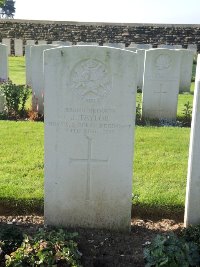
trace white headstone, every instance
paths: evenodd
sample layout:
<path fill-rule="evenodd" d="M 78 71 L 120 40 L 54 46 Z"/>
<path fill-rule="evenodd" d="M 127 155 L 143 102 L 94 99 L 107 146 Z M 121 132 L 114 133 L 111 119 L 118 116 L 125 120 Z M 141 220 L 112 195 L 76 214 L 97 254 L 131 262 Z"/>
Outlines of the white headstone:
<path fill-rule="evenodd" d="M 26 45 L 35 45 L 35 40 L 27 40 L 26 43 Z"/>
<path fill-rule="evenodd" d="M 0 83 L 4 82 L 4 81 L 8 80 L 8 55 L 7 46 L 2 44 L 0 44 L 0 60 L 1 58 L 0 63 Z M 4 105 L 5 101 L 4 96 L 0 95 L 0 112 L 3 112 L 4 110 Z"/>
<path fill-rule="evenodd" d="M 77 45 L 91 45 L 98 46 L 99 44 L 95 42 L 77 42 Z"/>
<path fill-rule="evenodd" d="M 4 97 L 0 91 L 0 113 L 2 113 L 4 111 L 5 101 Z"/>
<path fill-rule="evenodd" d="M 113 47 L 114 48 L 118 48 L 125 49 L 125 44 L 123 43 L 104 43 L 103 46 Z"/>
<path fill-rule="evenodd" d="M 62 46 L 71 46 L 72 44 L 72 42 L 66 41 L 53 41 L 52 44 L 54 44 Z"/>
<path fill-rule="evenodd" d="M 21 39 L 15 39 L 14 42 L 15 56 L 23 56 L 23 40 Z"/>
<path fill-rule="evenodd" d="M 144 67 L 145 55 L 145 50 L 143 49 L 137 49 L 138 59 L 138 86 L 141 90 L 143 86 Z"/>
<path fill-rule="evenodd" d="M 55 45 L 34 45 L 36 46 L 31 46 L 30 51 L 31 49 L 31 71 L 30 69 L 31 75 L 32 97 L 32 107 L 33 111 L 43 114 L 44 110 L 44 103 L 43 105 L 44 99 L 44 85 L 43 66 L 43 52 L 44 50 L 56 47 Z"/>
<path fill-rule="evenodd" d="M 2 44 L 6 45 L 7 47 L 7 51 L 8 55 L 11 55 L 11 43 L 10 39 L 6 38 L 3 38 L 2 40 Z"/>
<path fill-rule="evenodd" d="M 8 80 L 8 54 L 7 49 L 8 49 L 6 45 L 0 44 L 0 60 L 1 58 L 0 63 L 0 82 L 7 80 Z"/>
<path fill-rule="evenodd" d="M 177 109 L 177 105 L 179 89 L 180 71 L 181 53 L 175 50 L 161 49 L 149 49 L 151 50 L 146 50 L 143 86 L 142 115 L 144 118 L 155 119 L 176 119 Z"/>
<path fill-rule="evenodd" d="M 38 40 L 38 45 L 43 45 L 47 44 L 47 41 L 45 40 Z"/>
<path fill-rule="evenodd" d="M 57 225 L 78 227 L 103 228 L 129 230 L 131 219 L 131 208 L 133 144 L 136 92 L 136 65 L 137 57 L 135 53 L 124 50 L 105 47 L 85 46 L 74 46 L 48 50 L 44 52 L 45 92 L 45 224 L 50 225 Z"/>
<path fill-rule="evenodd" d="M 192 122 L 191 126 L 190 141 L 189 156 L 188 165 L 187 184 L 186 195 L 185 216 L 184 220 L 185 226 L 199 224 L 200 224 L 200 55 L 198 55 L 197 64 L 194 95 L 193 105 Z"/>
<path fill-rule="evenodd" d="M 195 54 L 194 51 L 186 49 L 181 49 L 183 50 L 178 50 L 180 51 L 182 56 L 181 57 L 181 67 L 180 80 L 180 84 L 179 91 L 182 92 L 190 92 L 191 80 L 192 76 L 193 60 Z"/>
<path fill-rule="evenodd" d="M 194 51 L 195 55 L 197 52 L 197 45 L 195 44 L 188 44 L 187 49 Z"/>
<path fill-rule="evenodd" d="M 147 50 L 152 48 L 152 45 L 150 44 L 138 44 L 131 42 L 130 46 L 128 47 L 132 48 L 131 47 L 139 49 L 143 49 Z"/>
<path fill-rule="evenodd" d="M 26 73 L 26 85 L 31 86 L 31 47 L 34 45 L 26 45 L 25 48 L 25 57 Z"/>
<path fill-rule="evenodd" d="M 181 49 L 182 47 L 182 45 L 173 45 L 161 44 L 156 47 L 160 48 L 173 49 Z"/>

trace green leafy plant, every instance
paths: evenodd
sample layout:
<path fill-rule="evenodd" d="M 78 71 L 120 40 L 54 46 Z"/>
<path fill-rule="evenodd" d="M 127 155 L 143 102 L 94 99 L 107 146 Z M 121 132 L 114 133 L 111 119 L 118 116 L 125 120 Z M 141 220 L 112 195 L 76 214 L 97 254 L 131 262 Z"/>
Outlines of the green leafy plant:
<path fill-rule="evenodd" d="M 4 96 L 5 102 L 5 113 L 10 117 L 21 117 L 25 115 L 25 105 L 28 98 L 30 94 L 30 90 L 27 86 L 23 85 L 17 85 L 11 82 L 13 81 L 9 80 L 7 81 L 2 83 L 0 87 L 0 95 Z"/>
<path fill-rule="evenodd" d="M 23 267 L 42 266 L 40 267 L 51 266 L 81 266 L 79 261 L 81 254 L 78 250 L 76 242 L 73 240 L 77 233 L 68 233 L 62 229 L 49 231 L 48 230 L 40 229 L 38 233 L 33 237 L 26 235 L 25 234 L 24 239 L 20 247 L 9 255 L 10 256 L 6 255 L 6 266 L 10 266 L 15 267 L 19 266 Z"/>
<path fill-rule="evenodd" d="M 192 111 L 192 106 L 189 101 L 185 104 L 184 103 L 183 116 L 183 126 L 189 126 L 191 125 Z"/>
<path fill-rule="evenodd" d="M 189 226 L 188 228 L 184 228 L 181 233 L 181 236 L 188 242 L 192 241 L 193 242 L 198 246 L 200 252 L 200 225 L 195 225 L 197 226 Z"/>
<path fill-rule="evenodd" d="M 157 235 L 153 241 L 144 250 L 144 258 L 146 262 L 145 267 L 149 267 L 153 266 L 158 267 L 162 266 L 165 267 L 180 267 L 199 266 L 200 261 L 200 257 L 197 245 L 192 242 L 187 242 L 183 239 L 177 237 L 175 234 L 172 233 L 167 236 L 165 235 Z"/>

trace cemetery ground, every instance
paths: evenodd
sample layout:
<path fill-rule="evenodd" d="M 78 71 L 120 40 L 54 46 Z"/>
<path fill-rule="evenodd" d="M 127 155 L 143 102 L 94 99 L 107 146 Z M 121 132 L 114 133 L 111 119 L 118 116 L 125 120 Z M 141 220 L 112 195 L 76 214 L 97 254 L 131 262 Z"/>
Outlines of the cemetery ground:
<path fill-rule="evenodd" d="M 70 229 L 79 233 L 76 239 L 79 249 L 82 254 L 82 262 L 83 266 L 136 266 L 140 267 L 144 266 L 143 255 L 143 245 L 150 240 L 158 233 L 164 233 L 170 231 L 179 232 L 183 227 L 183 219 L 185 195 L 190 128 L 184 127 L 144 127 L 136 126 L 134 162 L 133 190 L 132 228 L 130 234 L 118 233 L 113 233 L 108 231 L 96 230 Z M 39 227 L 43 227 L 43 216 L 44 156 L 44 128 L 42 122 L 19 121 L 0 121 L 0 145 L 1 149 L 0 154 L 0 216 L 1 229 L 4 224 L 11 223 L 20 229 L 31 234 L 37 231 Z M 20 57 L 10 57 L 9 61 L 10 71 L 10 79 L 19 84 L 25 84 L 25 73 L 24 58 Z M 184 105 L 188 100 L 192 105 L 193 93 L 189 94 L 179 94 L 178 116 L 183 116 Z M 141 94 L 138 94 L 138 104 L 141 100 Z M 0 266 L 5 266 L 1 262 Z"/>

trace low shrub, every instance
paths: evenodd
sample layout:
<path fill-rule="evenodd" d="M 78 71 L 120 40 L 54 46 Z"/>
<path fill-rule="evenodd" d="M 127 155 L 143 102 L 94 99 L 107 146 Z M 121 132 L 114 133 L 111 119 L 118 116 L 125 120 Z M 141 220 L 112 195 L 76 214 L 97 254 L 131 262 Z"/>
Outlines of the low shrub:
<path fill-rule="evenodd" d="M 25 109 L 25 105 L 28 98 L 31 92 L 30 88 L 24 85 L 17 85 L 11 82 L 13 81 L 9 80 L 4 82 L 0 85 L 0 95 L 4 96 L 5 108 L 3 113 L 7 115 L 9 119 L 10 117 L 13 118 L 24 117 L 26 113 Z"/>
<path fill-rule="evenodd" d="M 193 242 L 186 242 L 184 238 L 179 238 L 174 234 L 172 233 L 168 235 L 157 235 L 153 241 L 144 249 L 144 258 L 146 263 L 145 267 L 161 267 L 159 266 L 168 267 L 182 267 L 199 266 L 200 260 L 200 255 L 198 250 L 198 246 Z"/>
<path fill-rule="evenodd" d="M 5 254 L 5 266 L 16 267 L 18 266 L 23 267 L 35 267 L 39 266 L 43 267 L 52 266 L 62 266 L 75 267 L 81 266 L 79 261 L 82 254 L 78 251 L 77 244 L 73 239 L 77 236 L 77 233 L 68 233 L 62 229 L 52 230 L 48 230 L 40 229 L 36 234 L 32 236 L 24 235 L 23 239 L 21 244 L 15 242 L 20 241 L 19 235 L 13 236 L 15 238 L 14 247 L 12 242 L 9 244 L 16 249 L 10 253 Z M 7 241 L 6 237 L 4 232 L 2 239 L 0 243 L 3 247 Z"/>
<path fill-rule="evenodd" d="M 195 225 L 197 226 L 189 226 L 188 228 L 184 228 L 181 233 L 181 237 L 182 237 L 188 242 L 192 242 L 190 241 L 194 242 L 198 247 L 200 252 L 200 225 Z"/>

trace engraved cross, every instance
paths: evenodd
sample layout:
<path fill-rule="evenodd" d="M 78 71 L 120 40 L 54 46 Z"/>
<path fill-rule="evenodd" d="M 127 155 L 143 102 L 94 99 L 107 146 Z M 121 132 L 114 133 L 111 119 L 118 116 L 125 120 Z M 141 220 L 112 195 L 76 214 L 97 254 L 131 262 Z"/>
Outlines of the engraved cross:
<path fill-rule="evenodd" d="M 90 198 L 91 174 L 91 164 L 94 163 L 98 163 L 96 162 L 103 163 L 107 163 L 108 161 L 109 160 L 101 159 L 96 159 L 92 158 L 92 139 L 87 136 L 86 136 L 88 144 L 87 145 L 87 157 L 85 158 L 81 158 L 75 159 L 77 158 L 71 158 L 70 161 L 71 162 L 73 163 L 74 162 L 86 163 L 87 165 L 87 174 L 86 191 L 86 200 L 89 200 Z"/>
<path fill-rule="evenodd" d="M 163 90 L 163 85 L 164 84 L 160 83 L 159 90 L 155 91 L 154 92 L 154 93 L 159 94 L 159 106 L 158 110 L 153 110 L 159 112 L 159 118 L 161 118 L 161 114 L 164 110 L 162 107 L 162 101 L 164 94 L 168 93 L 164 91 Z"/>

